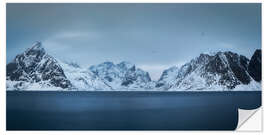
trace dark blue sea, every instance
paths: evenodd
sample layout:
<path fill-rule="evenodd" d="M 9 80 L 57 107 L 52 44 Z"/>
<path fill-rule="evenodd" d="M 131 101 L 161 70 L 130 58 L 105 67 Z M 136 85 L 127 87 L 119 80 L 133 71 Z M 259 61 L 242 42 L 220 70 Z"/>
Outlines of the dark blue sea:
<path fill-rule="evenodd" d="M 63 92 L 29 92 L 7 91 L 7 130 L 234 130 L 238 122 L 238 108 L 245 109 L 254 109 L 261 106 L 261 92 L 185 92 L 87 92 L 83 91 Z"/>

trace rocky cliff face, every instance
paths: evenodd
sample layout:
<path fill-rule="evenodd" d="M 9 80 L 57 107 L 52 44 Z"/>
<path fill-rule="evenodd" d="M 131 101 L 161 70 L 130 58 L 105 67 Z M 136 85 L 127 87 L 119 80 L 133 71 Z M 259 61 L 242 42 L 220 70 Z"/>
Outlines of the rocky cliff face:
<path fill-rule="evenodd" d="M 136 67 L 135 65 L 128 62 L 122 62 L 116 65 L 111 62 L 105 62 L 96 66 L 91 66 L 90 70 L 88 69 L 81 68 L 78 64 L 74 63 L 62 62 L 47 54 L 45 50 L 40 42 L 35 42 L 32 47 L 28 49 L 21 54 L 17 55 L 15 59 L 7 65 L 7 89 L 10 90 L 67 90 L 75 90 L 132 90 L 149 89 L 151 84 L 152 88 L 154 83 L 151 83 L 151 79 L 148 73 Z"/>
<path fill-rule="evenodd" d="M 250 75 L 255 81 L 260 82 L 261 82 L 262 78 L 262 63 L 261 61 L 262 57 L 261 50 L 257 49 L 259 50 L 256 50 L 251 58 L 250 62 L 248 66 L 248 71 Z"/>
<path fill-rule="evenodd" d="M 72 87 L 70 82 L 66 77 L 63 70 L 59 64 L 58 63 L 56 59 L 46 53 L 40 42 L 35 42 L 33 46 L 21 54 L 17 55 L 15 59 L 7 65 L 7 80 L 8 82 L 13 81 L 13 86 L 9 85 L 7 86 L 12 87 L 14 87 L 14 89 L 19 89 L 23 88 L 27 89 L 29 83 L 36 84 L 30 89 L 36 89 L 34 88 L 40 89 L 38 88 L 43 87 L 55 87 L 64 89 Z M 40 87 L 34 87 L 38 85 L 39 83 Z"/>
<path fill-rule="evenodd" d="M 249 63 L 249 59 L 244 56 L 228 51 L 229 52 L 218 52 L 213 55 L 206 54 L 202 54 L 198 57 L 192 60 L 179 68 L 171 68 L 164 71 L 156 86 L 158 88 L 167 90 L 171 89 L 190 90 L 231 90 L 235 88 L 239 85 L 247 85 L 254 81 L 252 77 L 250 77 L 248 70 Z M 255 87 L 256 90 L 259 87 Z M 253 89 L 255 88 L 250 88 Z"/>

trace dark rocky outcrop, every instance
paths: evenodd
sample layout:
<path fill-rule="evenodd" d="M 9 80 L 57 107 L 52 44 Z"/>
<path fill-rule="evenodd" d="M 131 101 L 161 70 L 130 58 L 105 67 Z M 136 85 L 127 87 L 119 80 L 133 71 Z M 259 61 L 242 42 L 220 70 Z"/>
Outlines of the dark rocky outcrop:
<path fill-rule="evenodd" d="M 7 80 L 14 81 L 21 81 L 34 83 L 45 82 L 45 81 L 50 83 L 48 84 L 56 87 L 67 88 L 71 87 L 71 83 L 70 82 L 66 77 L 63 70 L 59 64 L 58 63 L 56 59 L 46 53 L 45 49 L 42 47 L 41 42 L 35 42 L 33 46 L 21 54 L 17 55 L 15 59 L 7 65 Z"/>
<path fill-rule="evenodd" d="M 249 59 L 244 56 L 228 51 L 224 52 L 218 52 L 212 55 L 206 54 L 202 54 L 198 57 L 192 60 L 179 68 L 171 68 L 163 72 L 161 77 L 157 83 L 156 87 L 165 87 L 165 89 L 175 88 L 184 89 L 205 89 L 217 87 L 218 88 L 219 86 L 224 87 L 228 89 L 232 89 L 241 84 L 249 84 L 252 78 L 249 75 L 248 71 L 248 67 Z"/>
<path fill-rule="evenodd" d="M 262 50 L 258 49 L 254 52 L 253 56 L 252 56 L 248 66 L 248 71 L 250 75 L 255 81 L 260 82 L 261 82 L 262 78 L 262 56 L 261 51 Z"/>

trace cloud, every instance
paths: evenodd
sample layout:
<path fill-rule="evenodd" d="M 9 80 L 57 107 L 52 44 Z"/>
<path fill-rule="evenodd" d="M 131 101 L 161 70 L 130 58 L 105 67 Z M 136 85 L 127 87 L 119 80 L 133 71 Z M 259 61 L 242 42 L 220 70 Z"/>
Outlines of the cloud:
<path fill-rule="evenodd" d="M 63 32 L 57 32 L 52 36 L 47 39 L 48 40 L 63 39 L 78 38 L 87 38 L 94 39 L 92 38 L 97 38 L 100 36 L 97 33 L 93 32 L 84 32 L 70 31 L 67 31 Z"/>
<path fill-rule="evenodd" d="M 46 50 L 47 50 L 51 53 L 57 53 L 66 52 L 68 53 L 73 52 L 78 49 L 86 49 L 87 51 L 87 48 L 83 48 L 83 47 L 87 47 L 91 41 L 92 40 L 98 40 L 96 39 L 100 38 L 100 34 L 99 34 L 95 32 L 86 32 L 68 31 L 56 32 L 52 35 L 45 39 L 46 40 L 41 41 L 43 44 Z M 80 54 L 75 54 L 78 55 Z M 68 55 L 67 53 L 66 55 Z"/>

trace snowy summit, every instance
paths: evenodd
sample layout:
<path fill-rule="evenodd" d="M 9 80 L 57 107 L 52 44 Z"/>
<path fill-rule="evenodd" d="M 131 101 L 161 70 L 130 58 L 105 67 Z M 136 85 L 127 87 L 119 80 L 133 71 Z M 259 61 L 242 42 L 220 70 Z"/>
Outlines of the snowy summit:
<path fill-rule="evenodd" d="M 88 68 L 84 68 L 73 62 L 64 62 L 55 58 L 47 53 L 43 47 L 41 42 L 35 42 L 32 46 L 24 52 L 17 55 L 13 61 L 7 64 L 7 90 L 89 90 L 94 90 L 117 91 L 122 90 L 126 91 L 135 90 L 149 90 L 172 91 L 184 91 L 188 90 L 197 91 L 226 91 L 239 90 L 243 91 L 256 90 L 261 90 L 261 50 L 256 50 L 254 54 L 250 60 L 244 56 L 230 51 L 213 53 L 214 54 L 202 54 L 180 67 L 173 66 L 166 70 L 164 70 L 160 78 L 157 82 L 151 80 L 149 73 L 139 68 L 134 64 L 124 61 L 117 64 L 108 61 L 97 65 L 93 65 Z"/>

